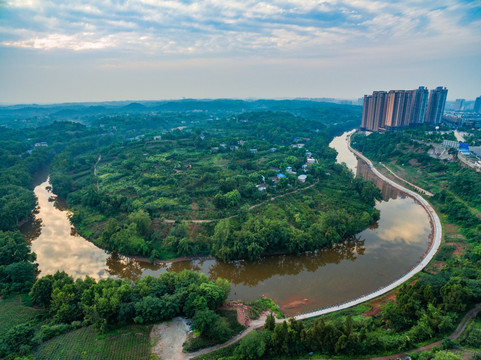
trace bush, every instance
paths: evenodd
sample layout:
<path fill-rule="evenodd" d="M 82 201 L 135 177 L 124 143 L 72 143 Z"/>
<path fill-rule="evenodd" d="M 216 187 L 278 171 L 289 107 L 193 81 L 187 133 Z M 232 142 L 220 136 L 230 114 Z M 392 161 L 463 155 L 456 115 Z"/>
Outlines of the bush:
<path fill-rule="evenodd" d="M 44 342 L 54 337 L 59 335 L 70 331 L 74 329 L 74 325 L 64 324 L 57 324 L 53 325 L 42 325 L 41 328 L 40 332 L 36 335 L 36 340 L 37 338 L 39 342 Z M 79 323 L 81 322 L 77 322 L 75 323 Z"/>
<path fill-rule="evenodd" d="M 27 324 L 24 324 L 15 326 L 8 331 L 0 339 L 0 359 L 9 354 L 15 354 L 17 353 L 22 355 L 30 352 L 34 345 L 33 339 L 35 332 L 34 328 Z"/>
<path fill-rule="evenodd" d="M 241 340 L 239 345 L 235 351 L 235 355 L 240 359 L 252 360 L 262 358 L 266 351 L 267 345 L 266 336 L 266 332 L 257 331 L 253 331 L 247 335 Z"/>

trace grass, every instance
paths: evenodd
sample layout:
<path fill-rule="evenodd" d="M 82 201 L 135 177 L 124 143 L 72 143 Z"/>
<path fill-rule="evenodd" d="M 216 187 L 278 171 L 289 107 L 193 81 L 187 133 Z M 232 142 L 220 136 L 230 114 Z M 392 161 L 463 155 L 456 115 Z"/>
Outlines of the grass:
<path fill-rule="evenodd" d="M 326 321 L 338 320 L 343 321 L 350 315 L 354 321 L 365 319 L 364 313 L 372 309 L 372 306 L 368 303 L 363 303 L 358 305 L 354 307 L 339 311 L 334 312 L 324 315 L 307 319 L 303 321 L 306 326 L 309 327 L 313 326 L 314 322 L 318 319 L 322 317 Z"/>
<path fill-rule="evenodd" d="M 0 334 L 3 334 L 11 328 L 29 321 L 35 318 L 39 314 L 41 314 L 41 310 L 36 309 L 22 305 L 20 296 L 13 296 L 8 298 L 0 300 Z"/>
<path fill-rule="evenodd" d="M 249 317 L 252 319 L 257 319 L 263 311 L 268 310 L 276 314 L 277 319 L 281 319 L 285 317 L 283 313 L 281 312 L 279 307 L 272 299 L 268 298 L 260 298 L 256 300 L 251 302 L 244 303 L 249 306 Z"/>
<path fill-rule="evenodd" d="M 97 331 L 92 327 L 82 328 L 54 338 L 40 345 L 35 354 L 35 358 L 40 360 L 61 359 L 82 359 L 109 360 L 120 359 L 124 360 L 135 359 L 151 359 L 150 334 L 151 326 L 131 325 L 119 329 L 114 332 L 103 335 L 99 335 Z"/>

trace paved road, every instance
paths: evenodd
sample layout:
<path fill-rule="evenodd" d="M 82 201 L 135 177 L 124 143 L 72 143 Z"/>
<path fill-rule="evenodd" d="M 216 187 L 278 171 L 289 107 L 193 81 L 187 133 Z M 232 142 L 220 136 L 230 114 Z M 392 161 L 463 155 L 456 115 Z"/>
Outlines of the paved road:
<path fill-rule="evenodd" d="M 365 161 L 373 172 L 384 181 L 414 198 L 424 207 L 431 219 L 433 226 L 433 241 L 428 251 L 420 264 L 419 264 L 400 279 L 385 287 L 377 291 L 348 302 L 327 308 L 312 312 L 295 316 L 295 320 L 300 320 L 318 316 L 351 307 L 375 298 L 388 292 L 405 282 L 425 267 L 429 263 L 436 253 L 441 243 L 442 233 L 442 229 L 439 217 L 429 203 L 417 193 L 407 189 L 384 176 L 375 168 L 370 160 L 352 148 L 348 142 L 348 147 L 352 152 Z M 194 353 L 190 354 L 189 359 L 228 346 L 244 337 L 250 332 L 263 325 L 265 321 L 265 317 L 257 321 L 257 324 L 252 323 L 248 328 L 234 338 L 223 344 Z M 475 308 L 468 312 L 450 338 L 457 339 L 463 332 L 468 322 L 481 308 L 481 304 L 478 304 Z M 433 346 L 438 346 L 442 343 L 440 341 L 409 352 L 420 352 L 430 350 Z M 394 359 L 404 354 L 397 354 L 384 357 L 374 358 L 372 360 L 389 360 Z M 331 359 L 321 359 L 325 360 Z"/>
<path fill-rule="evenodd" d="M 342 304 L 295 316 L 295 320 L 300 320 L 315 317 L 336 311 L 346 309 L 373 299 L 394 289 L 402 284 L 419 272 L 423 270 L 433 258 L 440 246 L 442 237 L 442 228 L 440 220 L 438 216 L 430 204 L 420 195 L 408 189 L 388 178 L 381 173 L 373 166 L 372 162 L 361 153 L 354 149 L 350 145 L 350 136 L 347 139 L 349 150 L 367 163 L 372 172 L 384 181 L 415 199 L 423 206 L 430 218 L 433 225 L 433 240 L 428 250 L 420 263 L 399 279 L 388 285 L 370 294 L 368 294 Z"/>
<path fill-rule="evenodd" d="M 266 315 L 262 315 L 258 320 L 251 321 L 249 327 L 235 337 L 223 344 L 217 345 L 213 347 L 204 349 L 194 353 L 185 354 L 185 358 L 189 359 L 226 347 L 245 337 L 250 332 L 264 326 Z M 448 337 L 453 341 L 458 339 L 464 332 L 470 320 L 478 314 L 481 309 L 481 304 L 477 304 L 474 308 L 469 311 L 463 318 L 453 333 Z M 431 350 L 435 346 L 439 347 L 442 345 L 442 341 L 437 341 L 428 345 L 408 351 L 408 353 L 418 353 Z M 385 356 L 384 357 L 368 358 L 362 360 L 395 360 L 406 354 L 406 352 Z M 285 321 L 276 319 L 276 324 Z M 318 360 L 334 360 L 332 359 L 315 359 Z M 349 360 L 359 360 L 355 358 Z"/>
<path fill-rule="evenodd" d="M 384 164 L 380 162 L 379 164 L 383 166 L 385 168 L 394 176 L 398 179 L 406 183 L 412 187 L 417 191 L 420 193 L 424 194 L 431 197 L 435 195 L 434 194 L 416 185 L 415 185 L 408 181 L 402 178 L 395 173 Z"/>

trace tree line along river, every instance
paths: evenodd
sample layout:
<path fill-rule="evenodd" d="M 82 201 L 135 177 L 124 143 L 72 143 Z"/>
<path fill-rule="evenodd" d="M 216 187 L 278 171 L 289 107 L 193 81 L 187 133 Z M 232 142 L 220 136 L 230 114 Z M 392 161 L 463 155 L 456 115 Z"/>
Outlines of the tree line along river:
<path fill-rule="evenodd" d="M 47 172 L 39 173 L 34 192 L 38 199 L 38 208 L 30 222 L 25 224 L 21 230 L 31 241 L 33 250 L 37 255 L 41 276 L 63 270 L 75 277 L 90 276 L 97 279 L 111 277 L 135 279 L 142 276 L 159 274 L 168 271 L 179 271 L 186 269 L 202 272 L 211 278 L 224 277 L 232 283 L 231 299 L 253 300 L 263 295 L 270 297 L 279 304 L 284 312 L 290 316 L 345 302 L 377 290 L 400 278 L 420 262 L 431 241 L 432 229 L 428 215 L 422 206 L 413 199 L 375 176 L 364 161 L 359 160 L 349 151 L 346 141 L 347 132 L 331 141 L 330 146 L 338 152 L 337 161 L 346 164 L 356 175 L 373 181 L 382 191 L 383 199 L 375 205 L 381 212 L 380 220 L 370 228 L 358 234 L 353 240 L 347 241 L 332 248 L 299 255 L 284 255 L 270 256 L 254 261 L 238 261 L 226 263 L 210 258 L 199 258 L 154 265 L 104 251 L 78 235 L 70 223 L 66 204 L 52 193 Z"/>

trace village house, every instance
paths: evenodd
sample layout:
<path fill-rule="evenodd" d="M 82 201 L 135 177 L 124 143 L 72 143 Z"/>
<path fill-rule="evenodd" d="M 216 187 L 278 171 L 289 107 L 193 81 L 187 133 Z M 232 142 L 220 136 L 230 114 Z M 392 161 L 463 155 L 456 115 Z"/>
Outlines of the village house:
<path fill-rule="evenodd" d="M 305 183 L 306 181 L 307 175 L 303 174 L 298 176 L 298 181 L 302 183 Z"/>
<path fill-rule="evenodd" d="M 259 191 L 264 192 L 266 192 L 267 186 L 266 188 L 266 184 L 259 184 L 257 185 L 256 186 L 256 187 Z"/>

